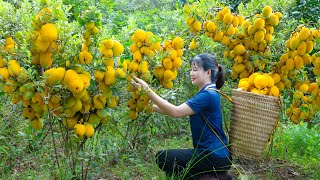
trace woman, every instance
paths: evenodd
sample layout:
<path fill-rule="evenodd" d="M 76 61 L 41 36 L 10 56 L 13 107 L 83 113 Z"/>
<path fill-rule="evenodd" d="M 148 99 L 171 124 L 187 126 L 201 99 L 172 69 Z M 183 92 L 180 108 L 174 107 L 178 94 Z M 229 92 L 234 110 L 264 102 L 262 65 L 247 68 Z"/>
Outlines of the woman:
<path fill-rule="evenodd" d="M 227 148 L 227 139 L 222 127 L 222 116 L 220 102 L 220 94 L 212 89 L 219 89 L 223 86 L 225 79 L 225 75 L 223 67 L 217 64 L 214 56 L 208 53 L 204 53 L 194 57 L 191 61 L 191 68 L 190 73 L 192 84 L 198 87 L 199 91 L 198 93 L 184 103 L 178 106 L 172 104 L 162 98 L 149 88 L 148 84 L 142 80 L 135 77 L 132 83 L 135 88 L 141 88 L 147 91 L 148 97 L 155 103 L 153 111 L 177 118 L 179 117 L 190 116 L 190 123 L 194 149 L 175 149 L 163 150 L 158 152 L 156 158 L 158 166 L 168 174 L 178 175 L 186 179 L 199 178 L 200 175 L 208 174 L 212 174 L 221 179 L 231 179 L 231 176 L 227 172 L 231 165 L 231 156 Z M 210 123 L 215 132 L 215 134 L 206 124 L 205 118 Z"/>

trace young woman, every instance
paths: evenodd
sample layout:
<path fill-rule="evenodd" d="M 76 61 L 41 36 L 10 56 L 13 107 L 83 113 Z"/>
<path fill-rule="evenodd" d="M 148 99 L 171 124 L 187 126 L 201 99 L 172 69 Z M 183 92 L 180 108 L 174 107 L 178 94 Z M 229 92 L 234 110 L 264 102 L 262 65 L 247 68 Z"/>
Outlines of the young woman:
<path fill-rule="evenodd" d="M 162 98 L 149 88 L 148 84 L 139 78 L 134 77 L 134 81 L 132 83 L 135 88 L 145 89 L 149 97 L 155 103 L 153 111 L 177 118 L 179 117 L 190 116 L 190 123 L 194 149 L 172 149 L 159 151 L 156 156 L 158 166 L 168 174 L 179 175 L 186 179 L 199 178 L 200 175 L 209 174 L 214 175 L 220 179 L 231 179 L 231 176 L 227 172 L 231 165 L 231 156 L 227 148 L 228 144 L 227 139 L 222 127 L 222 116 L 220 102 L 220 94 L 213 89 L 219 89 L 223 86 L 225 79 L 225 75 L 223 67 L 217 64 L 215 57 L 212 54 L 204 53 L 194 57 L 191 61 L 190 77 L 193 85 L 197 86 L 199 90 L 198 93 L 184 103 L 178 106 L 172 104 Z M 215 133 L 207 126 L 204 117 L 209 122 Z"/>

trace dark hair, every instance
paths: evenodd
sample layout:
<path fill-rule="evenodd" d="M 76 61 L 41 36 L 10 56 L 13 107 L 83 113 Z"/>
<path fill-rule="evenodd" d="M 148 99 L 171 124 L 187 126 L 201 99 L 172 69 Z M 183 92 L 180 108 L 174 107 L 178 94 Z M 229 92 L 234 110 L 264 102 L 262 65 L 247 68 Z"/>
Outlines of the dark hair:
<path fill-rule="evenodd" d="M 211 80 L 212 82 L 216 82 L 216 86 L 218 90 L 219 89 L 224 85 L 225 79 L 225 71 L 223 66 L 217 63 L 216 58 L 214 55 L 207 53 L 203 53 L 199 55 L 198 55 L 191 59 L 190 63 L 192 66 L 192 64 L 196 65 L 201 68 L 202 68 L 206 71 L 210 69 L 211 71 Z"/>

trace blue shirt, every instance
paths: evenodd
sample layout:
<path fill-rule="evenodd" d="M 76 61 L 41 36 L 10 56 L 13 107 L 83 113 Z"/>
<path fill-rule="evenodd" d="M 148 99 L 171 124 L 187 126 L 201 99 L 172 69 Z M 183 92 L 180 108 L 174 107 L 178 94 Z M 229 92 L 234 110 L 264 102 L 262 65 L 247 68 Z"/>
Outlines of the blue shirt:
<path fill-rule="evenodd" d="M 230 153 L 225 146 L 228 145 L 226 136 L 223 130 L 222 125 L 222 115 L 220 101 L 220 94 L 214 90 L 210 90 L 206 88 L 216 88 L 215 84 L 207 84 L 195 95 L 185 103 L 196 113 L 190 116 L 190 123 L 194 148 L 201 151 L 208 151 L 216 157 L 230 157 Z M 200 113 L 201 111 L 225 145 L 221 142 L 206 124 Z"/>

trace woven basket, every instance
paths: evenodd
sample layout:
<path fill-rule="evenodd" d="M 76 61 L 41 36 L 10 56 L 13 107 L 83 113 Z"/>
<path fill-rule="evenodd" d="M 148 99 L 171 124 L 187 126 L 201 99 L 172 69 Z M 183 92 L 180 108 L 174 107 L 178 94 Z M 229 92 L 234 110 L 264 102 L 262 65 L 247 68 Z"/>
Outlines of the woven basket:
<path fill-rule="evenodd" d="M 238 156 L 243 157 L 250 159 L 258 160 L 262 158 L 267 143 L 274 131 L 277 121 L 279 117 L 280 109 L 280 99 L 272 96 L 261 95 L 249 92 L 246 92 L 238 90 L 232 90 L 232 95 L 233 105 L 231 115 L 231 120 L 229 136 L 230 140 L 231 147 L 231 151 L 234 156 Z"/>

